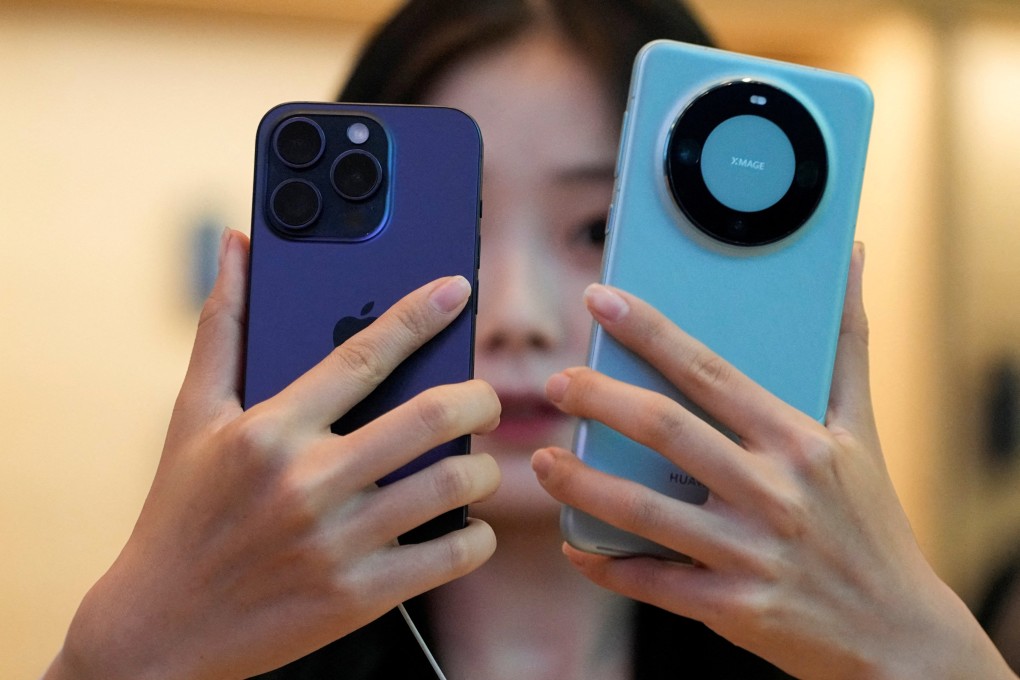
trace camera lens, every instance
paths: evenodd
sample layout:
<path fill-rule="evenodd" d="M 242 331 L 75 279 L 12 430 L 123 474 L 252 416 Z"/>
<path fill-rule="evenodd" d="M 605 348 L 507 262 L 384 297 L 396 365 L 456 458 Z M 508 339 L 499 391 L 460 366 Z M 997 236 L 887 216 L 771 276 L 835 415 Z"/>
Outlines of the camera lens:
<path fill-rule="evenodd" d="M 725 206 L 741 212 L 757 212 L 775 205 L 787 192 L 793 180 L 795 165 L 793 148 L 784 132 L 777 125 L 759 116 L 741 115 L 729 119 L 719 125 L 709 134 L 703 149 L 701 164 L 703 178 L 711 194 Z"/>
<path fill-rule="evenodd" d="M 725 82 L 696 97 L 675 121 L 667 146 L 666 169 L 669 187 L 676 204 L 699 230 L 722 242 L 743 246 L 756 246 L 776 242 L 798 231 L 813 214 L 825 190 L 828 165 L 824 139 L 814 118 L 796 98 L 774 86 L 748 80 Z"/>
<path fill-rule="evenodd" d="M 345 152 L 338 157 L 332 166 L 332 183 L 337 192 L 343 197 L 351 201 L 362 201 L 372 196 L 381 184 L 382 178 L 382 168 L 377 158 L 367 151 L 358 149 Z"/>
<path fill-rule="evenodd" d="M 270 202 L 272 216 L 284 227 L 293 230 L 300 230 L 306 228 L 316 221 L 321 210 L 321 197 L 318 190 L 312 183 L 299 179 L 293 179 L 282 182 L 271 194 Z"/>
<path fill-rule="evenodd" d="M 284 121 L 277 129 L 273 137 L 274 150 L 282 162 L 293 168 L 305 168 L 314 164 L 321 156 L 325 147 L 325 136 L 320 126 L 312 120 L 302 117 L 295 117 Z"/>

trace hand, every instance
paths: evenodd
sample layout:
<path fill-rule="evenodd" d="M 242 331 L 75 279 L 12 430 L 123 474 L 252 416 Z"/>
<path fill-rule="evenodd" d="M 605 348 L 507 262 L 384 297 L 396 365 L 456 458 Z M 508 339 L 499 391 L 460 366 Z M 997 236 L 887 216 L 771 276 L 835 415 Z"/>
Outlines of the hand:
<path fill-rule="evenodd" d="M 150 491 L 133 532 L 118 559 L 83 600 L 48 678 L 217 678 L 243 678 L 278 667 L 364 625 L 410 597 L 470 572 L 490 557 L 496 544 L 486 524 L 474 520 L 464 529 L 419 545 L 396 546 L 396 537 L 439 513 L 486 498 L 499 484 L 498 468 L 489 455 L 454 456 L 382 489 L 374 481 L 431 448 L 462 435 L 489 431 L 498 424 L 500 406 L 493 390 L 480 380 L 431 389 L 346 437 L 331 435 L 329 425 L 365 396 L 405 358 L 454 319 L 468 301 L 469 287 L 460 276 L 436 281 L 412 293 L 272 399 L 243 411 L 239 400 L 247 263 L 247 239 L 239 233 L 226 233 L 218 280 L 201 316 L 192 359 L 171 420 L 163 453 Z"/>
<path fill-rule="evenodd" d="M 964 605 L 932 571 L 919 549 L 886 470 L 872 413 L 868 378 L 867 329 L 861 294 L 863 251 L 857 247 L 853 256 L 827 418 L 824 425 L 783 403 L 635 297 L 603 286 L 590 287 L 585 300 L 595 319 L 618 340 L 651 363 L 680 390 L 740 438 L 737 444 L 667 397 L 613 380 L 589 369 L 575 368 L 553 376 L 547 384 L 548 397 L 567 413 L 599 421 L 652 448 L 706 484 L 711 491 L 705 505 L 692 505 L 663 496 L 641 485 L 594 471 L 564 449 L 537 450 L 532 465 L 543 487 L 558 500 L 693 558 L 694 566 L 647 558 L 609 558 L 563 548 L 575 567 L 593 581 L 625 595 L 704 622 L 713 630 L 801 678 L 975 678 L 1013 677 Z"/>

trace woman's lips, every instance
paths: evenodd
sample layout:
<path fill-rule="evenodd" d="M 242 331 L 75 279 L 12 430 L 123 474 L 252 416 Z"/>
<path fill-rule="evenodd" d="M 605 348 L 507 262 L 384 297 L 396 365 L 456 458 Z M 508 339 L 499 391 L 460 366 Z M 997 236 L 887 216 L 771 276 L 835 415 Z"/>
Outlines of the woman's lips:
<path fill-rule="evenodd" d="M 500 393 L 497 389 L 502 407 L 499 427 L 489 435 L 510 445 L 533 449 L 549 445 L 568 445 L 569 442 L 562 441 L 562 428 L 571 419 L 554 406 L 544 397 L 534 394 L 524 394 Z"/>

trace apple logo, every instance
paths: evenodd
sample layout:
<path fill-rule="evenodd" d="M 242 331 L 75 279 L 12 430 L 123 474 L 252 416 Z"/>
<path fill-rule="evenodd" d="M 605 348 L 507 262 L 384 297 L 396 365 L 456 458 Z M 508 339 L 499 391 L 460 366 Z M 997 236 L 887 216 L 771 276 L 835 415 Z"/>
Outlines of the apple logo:
<path fill-rule="evenodd" d="M 331 430 L 337 435 L 347 435 L 395 407 L 423 389 L 422 379 L 428 380 L 428 374 L 424 371 L 429 362 L 419 353 L 417 360 L 406 360 L 394 367 L 387 377 L 376 386 L 372 393 L 350 409 L 332 425 Z M 333 347 L 338 347 L 354 335 L 366 328 L 379 317 L 372 314 L 376 301 L 369 301 L 361 309 L 357 316 L 346 316 L 337 321 L 333 330 Z"/>
<path fill-rule="evenodd" d="M 378 318 L 374 316 L 369 316 L 374 306 L 374 301 L 370 301 L 362 307 L 359 316 L 349 316 L 341 318 L 335 325 L 333 332 L 333 341 L 334 347 L 338 347 L 348 339 L 368 326 Z"/>
<path fill-rule="evenodd" d="M 385 411 L 384 404 L 386 398 L 381 399 L 377 396 L 385 394 L 387 390 L 386 381 L 375 389 L 377 398 L 364 400 L 354 406 L 343 416 L 332 425 L 331 430 L 337 435 L 346 435 L 363 426 Z M 378 317 L 370 315 L 375 305 L 375 301 L 369 301 L 362 307 L 358 316 L 346 316 L 337 321 L 333 330 L 333 347 L 338 347 L 351 337 L 369 326 Z"/>

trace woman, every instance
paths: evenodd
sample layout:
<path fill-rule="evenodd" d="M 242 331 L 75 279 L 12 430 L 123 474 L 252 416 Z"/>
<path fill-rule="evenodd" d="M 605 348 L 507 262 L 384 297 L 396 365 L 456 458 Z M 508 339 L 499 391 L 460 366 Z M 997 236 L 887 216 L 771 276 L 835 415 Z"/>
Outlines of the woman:
<path fill-rule="evenodd" d="M 478 119 L 487 145 L 476 372 L 484 381 L 436 389 L 342 441 L 327 435 L 328 420 L 367 392 L 382 376 L 351 369 L 387 333 L 403 341 L 374 365 L 391 367 L 444 325 L 466 303 L 462 280 L 438 281 L 410 295 L 354 341 L 278 397 L 242 414 L 235 400 L 246 249 L 243 237 L 228 233 L 219 282 L 202 318 L 193 358 L 150 496 L 124 554 L 85 599 L 49 677 L 237 677 L 274 669 L 341 636 L 347 636 L 267 677 L 429 677 L 400 620 L 388 615 L 354 632 L 404 599 L 451 580 L 412 606 L 452 678 L 770 677 L 781 672 L 688 620 L 608 594 L 579 579 L 572 568 L 620 593 L 706 621 L 717 631 L 802 677 L 1012 677 L 955 596 L 932 573 L 915 545 L 882 463 L 867 396 L 865 323 L 860 304 L 861 252 L 854 259 L 828 429 L 806 421 L 731 371 L 698 372 L 690 366 L 719 365 L 680 331 L 627 294 L 588 284 L 596 279 L 629 61 L 640 45 L 658 36 L 706 43 L 705 35 L 682 7 L 671 2 L 413 0 L 369 45 L 341 98 L 457 106 Z M 635 422 L 677 425 L 648 431 L 658 450 L 717 484 L 704 508 L 683 507 L 583 468 L 568 452 L 573 419 L 559 413 L 600 418 L 626 431 Z M 723 422 L 733 424 L 752 453 L 723 445 L 674 408 L 665 408 L 583 369 L 564 369 L 583 361 L 591 315 L 658 366 Z M 552 496 L 695 556 L 698 566 L 559 553 L 558 506 Z M 397 466 L 436 440 L 476 432 L 475 450 L 492 452 L 450 461 L 412 477 L 401 498 L 370 486 L 381 465 Z M 389 540 L 428 515 L 471 502 L 479 518 L 465 530 L 420 546 L 394 548 Z M 414 415 L 433 402 L 457 417 L 425 427 Z M 495 394 L 504 406 L 499 427 Z"/>
<path fill-rule="evenodd" d="M 561 557 L 557 505 L 538 485 L 530 468 L 531 453 L 548 443 L 570 444 L 574 423 L 546 400 L 543 386 L 550 373 L 584 361 L 591 318 L 578 302 L 586 285 L 598 277 L 606 211 L 611 195 L 619 125 L 633 57 L 645 42 L 664 36 L 705 44 L 708 38 L 683 7 L 673 3 L 499 2 L 412 2 L 369 42 L 339 99 L 452 106 L 470 113 L 480 125 L 485 143 L 483 242 L 475 374 L 495 387 L 503 408 L 499 428 L 475 441 L 474 448 L 494 454 L 504 479 L 495 495 L 473 511 L 495 529 L 499 548 L 486 567 L 415 604 L 416 618 L 427 621 L 441 664 L 452 678 L 578 678 L 671 677 L 685 664 L 713 666 L 718 677 L 785 677 L 772 667 L 712 634 L 703 625 L 630 603 L 590 586 Z M 359 634 L 268 677 L 315 678 L 365 659 L 364 648 L 380 649 L 377 668 L 356 677 L 409 677 L 408 660 L 420 665 L 420 653 L 391 653 L 402 622 L 394 616 Z"/>

